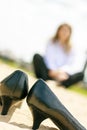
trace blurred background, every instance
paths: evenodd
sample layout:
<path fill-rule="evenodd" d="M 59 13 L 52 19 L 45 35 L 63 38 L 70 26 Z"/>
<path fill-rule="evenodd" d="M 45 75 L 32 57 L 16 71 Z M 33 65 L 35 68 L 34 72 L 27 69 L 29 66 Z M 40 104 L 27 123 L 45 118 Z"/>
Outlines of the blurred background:
<path fill-rule="evenodd" d="M 36 53 L 41 53 L 39 54 L 44 55 L 45 51 L 45 49 L 49 40 L 54 34 L 55 33 L 58 26 L 63 23 L 67 23 L 71 25 L 73 30 L 71 41 L 74 46 L 75 47 L 78 54 L 77 59 L 78 57 L 78 63 L 79 64 L 75 65 L 77 70 L 81 64 L 81 67 L 87 57 L 86 52 L 87 54 L 87 0 L 0 0 L 0 71 L 1 79 L 7 74 L 7 70 L 11 70 L 7 67 L 8 65 L 12 68 L 17 69 L 21 69 L 28 73 L 30 75 L 34 77 L 32 62 L 33 55 Z M 86 69 L 84 80 L 84 84 L 81 82 L 80 84 L 76 84 L 74 85 L 69 88 L 70 91 L 74 91 L 83 95 L 87 97 L 87 71 Z M 82 114 L 85 115 L 87 114 Z"/>
<path fill-rule="evenodd" d="M 10 61 L 15 61 L 24 65 L 25 62 L 28 67 L 28 64 L 32 62 L 32 58 L 35 52 L 36 53 L 40 53 L 43 55 L 48 41 L 54 34 L 56 30 L 57 27 L 62 23 L 68 23 L 72 26 L 73 30 L 72 38 L 72 42 L 75 46 L 80 55 L 82 52 L 84 55 L 87 49 L 87 40 L 86 36 L 87 32 L 87 1 L 85 0 L 36 0 L 0 0 L 0 54 L 2 58 L 3 56 L 5 60 L 10 58 Z M 81 55 L 82 57 L 79 56 L 82 63 L 82 61 L 84 56 Z"/>

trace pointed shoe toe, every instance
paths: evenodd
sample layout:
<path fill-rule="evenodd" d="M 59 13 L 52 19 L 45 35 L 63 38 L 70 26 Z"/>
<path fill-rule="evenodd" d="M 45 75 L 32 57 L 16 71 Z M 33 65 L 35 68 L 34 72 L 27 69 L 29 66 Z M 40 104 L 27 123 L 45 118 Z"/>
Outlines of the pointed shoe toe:
<path fill-rule="evenodd" d="M 20 70 L 17 70 L 11 74 L 2 81 L 1 80 L 0 87 L 0 97 L 2 105 L 2 110 L 1 115 L 6 115 L 8 113 L 9 109 L 11 106 L 13 102 L 13 101 L 17 102 L 23 99 L 27 96 L 28 92 L 28 78 L 26 74 Z"/>
<path fill-rule="evenodd" d="M 85 130 L 87 129 L 83 127 L 71 114 L 64 106 L 55 95 L 43 80 L 42 81 L 41 79 L 37 81 L 33 86 L 28 94 L 27 99 L 27 103 L 30 108 L 31 111 L 33 116 L 33 128 L 31 129 L 36 130 L 39 128 L 39 127 L 42 121 L 48 118 L 50 118 L 57 127 L 61 129 L 59 130 Z"/>

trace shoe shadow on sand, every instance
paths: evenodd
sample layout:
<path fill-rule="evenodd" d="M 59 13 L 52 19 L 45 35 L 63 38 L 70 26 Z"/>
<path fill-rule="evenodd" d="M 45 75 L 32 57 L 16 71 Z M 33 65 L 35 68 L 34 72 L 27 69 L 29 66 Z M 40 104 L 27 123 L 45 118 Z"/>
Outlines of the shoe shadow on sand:
<path fill-rule="evenodd" d="M 15 126 L 17 126 L 23 129 L 27 129 L 25 130 L 29 129 L 27 130 L 32 130 L 32 126 L 28 126 L 23 124 L 18 124 L 14 122 L 11 122 L 13 123 L 9 123 Z M 55 128 L 42 125 L 41 125 L 39 129 L 37 130 L 60 130 Z"/>
<path fill-rule="evenodd" d="M 29 120 L 29 123 L 26 124 L 22 122 L 23 123 L 18 123 L 17 120 L 21 120 L 16 118 L 14 119 L 16 120 L 12 119 L 14 120 L 11 119 L 14 118 L 13 116 L 17 108 L 20 109 L 21 106 L 23 102 L 19 102 L 21 103 L 18 103 L 13 106 L 9 109 L 8 114 L 4 116 L 0 115 L 0 127 L 3 126 L 1 127 L 5 130 L 7 130 L 9 126 L 9 130 L 11 129 L 24 130 L 22 129 L 28 130 L 32 130 L 32 118 L 31 120 L 30 116 L 28 116 L 27 121 L 28 122 Z M 47 126 L 42 124 L 38 130 L 60 130 L 52 127 L 51 128 L 52 124 L 51 126 L 49 124 L 50 127 Z M 19 114 L 24 114 L 20 112 L 18 113 L 20 116 L 21 119 L 22 117 L 21 121 L 23 119 L 24 120 L 22 115 Z M 0 113 L 2 109 L 2 108 L 1 104 L 0 107 Z"/>
<path fill-rule="evenodd" d="M 9 122 L 12 116 L 16 109 L 21 107 L 22 103 L 23 102 L 18 102 L 18 103 L 12 106 L 11 107 L 8 112 L 8 114 L 3 116 L 4 115 L 0 115 L 0 122 Z M 2 105 L 0 105 L 0 114 L 2 110 Z"/>

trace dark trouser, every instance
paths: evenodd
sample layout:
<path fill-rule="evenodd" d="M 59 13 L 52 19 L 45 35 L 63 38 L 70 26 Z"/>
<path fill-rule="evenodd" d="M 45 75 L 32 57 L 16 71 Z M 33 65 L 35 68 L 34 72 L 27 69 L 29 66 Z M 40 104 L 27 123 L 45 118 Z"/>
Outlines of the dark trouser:
<path fill-rule="evenodd" d="M 83 72 L 79 72 L 72 75 L 69 75 L 69 78 L 66 80 L 61 82 L 61 85 L 65 85 L 63 86 L 68 87 L 74 84 L 80 82 L 78 81 L 82 81 L 84 77 L 84 73 Z"/>
<path fill-rule="evenodd" d="M 33 58 L 33 62 L 35 73 L 37 78 L 42 78 L 43 80 L 47 80 L 52 79 L 48 76 L 48 72 L 49 70 L 46 66 L 44 62 L 43 57 L 38 54 L 35 54 Z"/>
<path fill-rule="evenodd" d="M 35 54 L 33 60 L 34 67 L 35 73 L 37 78 L 42 78 L 44 80 L 52 80 L 52 79 L 51 76 L 50 78 L 48 74 L 49 70 L 44 62 L 43 57 L 38 54 Z M 68 87 L 78 82 L 83 80 L 84 74 L 83 72 L 81 72 L 71 75 L 68 76 L 70 77 L 66 80 L 61 82 L 60 84 L 66 86 L 64 87 Z"/>

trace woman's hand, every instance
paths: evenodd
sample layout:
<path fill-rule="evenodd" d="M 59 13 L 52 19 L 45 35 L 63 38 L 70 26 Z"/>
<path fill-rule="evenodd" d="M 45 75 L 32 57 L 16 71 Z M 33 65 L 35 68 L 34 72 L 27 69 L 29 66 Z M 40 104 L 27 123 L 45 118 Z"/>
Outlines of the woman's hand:
<path fill-rule="evenodd" d="M 50 70 L 49 72 L 49 76 L 59 81 L 63 81 L 68 79 L 69 77 L 67 73 L 61 70 Z"/>
<path fill-rule="evenodd" d="M 66 80 L 70 77 L 69 76 L 66 72 L 60 70 L 58 71 L 57 80 L 62 81 Z"/>

